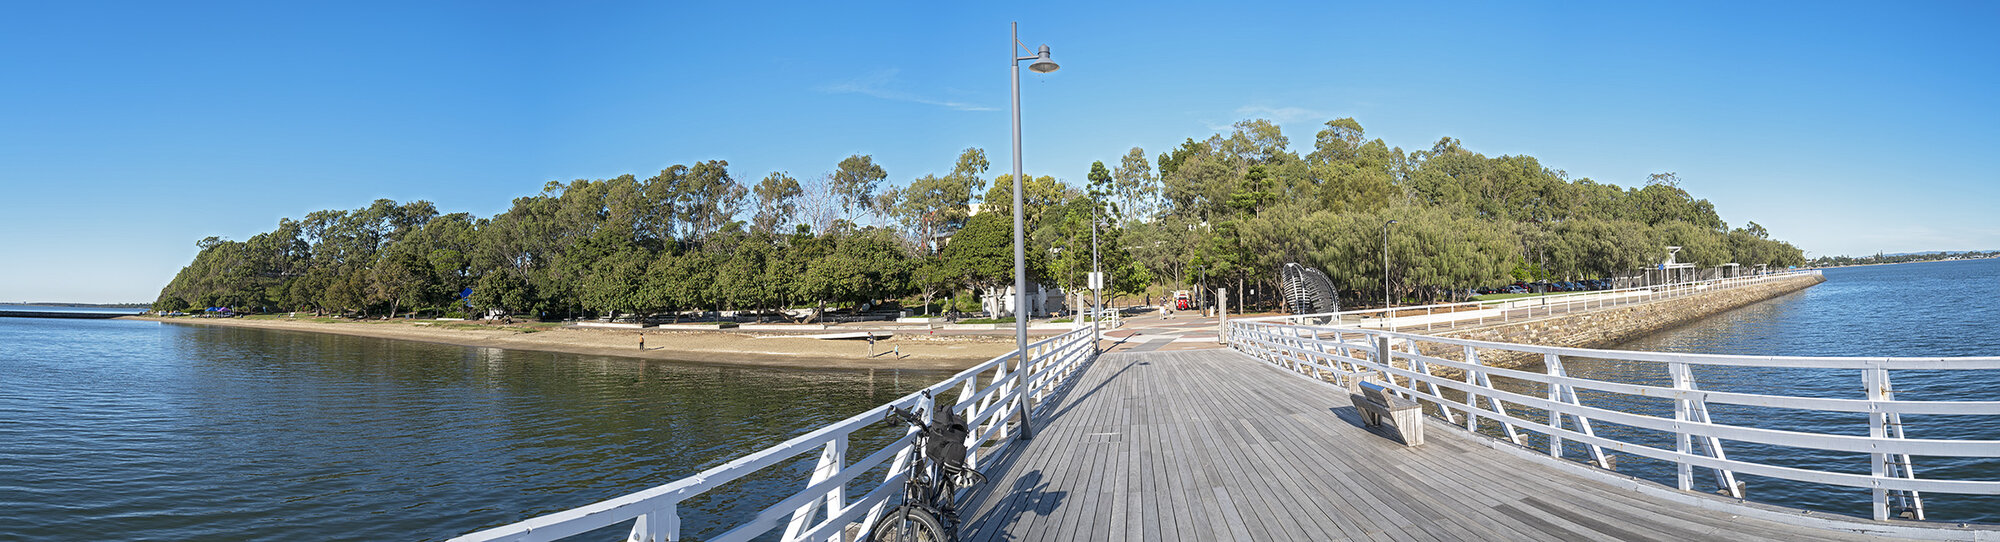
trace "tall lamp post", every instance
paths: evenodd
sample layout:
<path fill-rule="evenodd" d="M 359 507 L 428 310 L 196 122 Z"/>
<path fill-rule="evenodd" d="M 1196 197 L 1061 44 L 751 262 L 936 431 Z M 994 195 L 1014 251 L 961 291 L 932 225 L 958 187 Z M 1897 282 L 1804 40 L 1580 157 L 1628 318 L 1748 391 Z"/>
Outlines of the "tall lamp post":
<path fill-rule="evenodd" d="M 1398 224 L 1398 220 L 1389 220 L 1382 225 L 1383 236 L 1383 254 L 1384 268 L 1383 279 L 1385 307 L 1384 311 L 1385 327 L 1392 321 L 1392 310 L 1393 304 L 1390 289 L 1390 283 L 1388 241 L 1388 230 L 1390 225 Z"/>
<path fill-rule="evenodd" d="M 1028 357 L 1027 320 L 1027 291 L 1028 283 L 1025 265 L 1024 202 L 1023 198 L 1024 188 L 1021 155 L 1020 86 L 1020 62 L 1024 60 L 1033 61 L 1028 68 L 1037 73 L 1052 73 L 1060 67 L 1051 60 L 1049 47 L 1043 44 L 1033 56 L 1019 56 L 1020 51 L 1027 49 L 1018 39 L 1018 22 L 1013 22 L 1010 46 L 1012 89 L 1012 130 L 1013 160 L 1012 197 L 1014 229 L 1013 233 L 1016 295 L 1015 306 L 1017 352 L 1021 370 L 1027 370 Z M 1028 411 L 1031 407 L 1024 393 L 1019 418 L 1022 440 L 1032 439 Z"/>
<path fill-rule="evenodd" d="M 1091 286 L 1093 293 L 1093 312 L 1091 319 L 1093 330 L 1093 349 L 1097 348 L 1100 340 L 1103 303 L 1102 290 L 1106 284 L 1101 271 L 1098 244 L 1098 215 L 1099 205 L 1098 200 L 1099 194 L 1094 187 L 1092 191 L 1092 251 L 1093 265 Z"/>

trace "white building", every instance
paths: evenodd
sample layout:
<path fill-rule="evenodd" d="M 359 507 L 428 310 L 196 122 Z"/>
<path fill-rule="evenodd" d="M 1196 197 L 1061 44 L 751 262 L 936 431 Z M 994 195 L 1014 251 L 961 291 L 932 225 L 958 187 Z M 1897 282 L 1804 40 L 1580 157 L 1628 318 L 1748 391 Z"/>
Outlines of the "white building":
<path fill-rule="evenodd" d="M 1053 316 L 1058 312 L 1068 312 L 1067 298 L 1061 290 L 1038 283 L 1031 283 L 1028 295 L 1029 317 L 1042 317 Z M 1010 281 L 1010 285 L 996 288 L 986 288 L 981 295 L 982 310 L 987 314 L 997 318 L 1014 316 L 1016 303 L 1015 290 Z M 969 216 L 980 214 L 983 206 L 981 203 L 970 203 Z M 941 247 L 950 242 L 951 234 L 940 235 L 936 247 Z"/>
<path fill-rule="evenodd" d="M 1067 312 L 1066 297 L 1060 289 L 1051 288 L 1039 283 L 1030 283 L 1028 298 L 1030 317 L 1052 316 L 1057 312 Z M 1016 300 L 1014 287 L 1010 285 L 998 288 L 987 288 L 981 296 L 982 310 L 995 317 L 1006 317 L 1015 315 Z"/>

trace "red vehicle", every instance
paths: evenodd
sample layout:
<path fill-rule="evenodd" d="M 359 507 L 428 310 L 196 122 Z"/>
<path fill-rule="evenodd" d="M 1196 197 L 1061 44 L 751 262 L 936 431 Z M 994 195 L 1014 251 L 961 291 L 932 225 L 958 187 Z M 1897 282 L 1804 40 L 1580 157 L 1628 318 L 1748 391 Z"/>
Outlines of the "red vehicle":
<path fill-rule="evenodd" d="M 1191 310 L 1195 308 L 1190 292 L 1183 290 L 1174 292 L 1174 298 L 1172 304 L 1175 310 Z"/>

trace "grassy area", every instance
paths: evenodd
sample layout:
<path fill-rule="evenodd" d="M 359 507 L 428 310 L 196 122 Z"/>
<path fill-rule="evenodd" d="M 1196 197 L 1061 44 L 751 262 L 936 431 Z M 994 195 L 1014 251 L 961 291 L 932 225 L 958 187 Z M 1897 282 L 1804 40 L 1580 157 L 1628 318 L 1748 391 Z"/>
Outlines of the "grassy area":
<path fill-rule="evenodd" d="M 1472 297 L 1472 301 L 1490 301 L 1549 295 L 1549 293 L 1524 293 L 1520 294 L 1502 293 L 1500 294 L 1485 294 Z"/>
<path fill-rule="evenodd" d="M 1579 292 L 1545 292 L 1543 293 L 1505 294 L 1490 294 L 1474 296 L 1472 301 L 1489 301 L 1519 298 L 1578 293 Z"/>
<path fill-rule="evenodd" d="M 955 323 L 962 324 L 986 324 L 1015 323 L 1014 317 L 1007 317 L 1005 318 L 985 318 L 961 320 Z"/>

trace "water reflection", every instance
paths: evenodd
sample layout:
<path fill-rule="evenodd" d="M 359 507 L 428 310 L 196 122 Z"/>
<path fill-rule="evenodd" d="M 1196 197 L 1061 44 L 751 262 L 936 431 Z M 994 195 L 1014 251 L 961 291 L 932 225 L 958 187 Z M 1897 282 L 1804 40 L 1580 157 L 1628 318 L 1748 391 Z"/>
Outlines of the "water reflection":
<path fill-rule="evenodd" d="M 79 525 L 133 539 L 438 539 L 605 499 L 680 478 L 860 412 L 949 375 L 935 372 L 786 370 L 479 348 L 302 333 L 76 320 L 53 324 L 0 322 L 0 339 L 14 349 L 0 364 L 0 465 L 0 532 L 34 539 L 71 537 Z M 689 534 L 712 534 L 716 517 L 742 518 L 799 488 L 813 458 L 808 456 L 739 483 L 743 493 L 693 503 L 683 512 Z M 887 425 L 855 436 L 854 449 L 870 451 L 893 436 Z"/>

